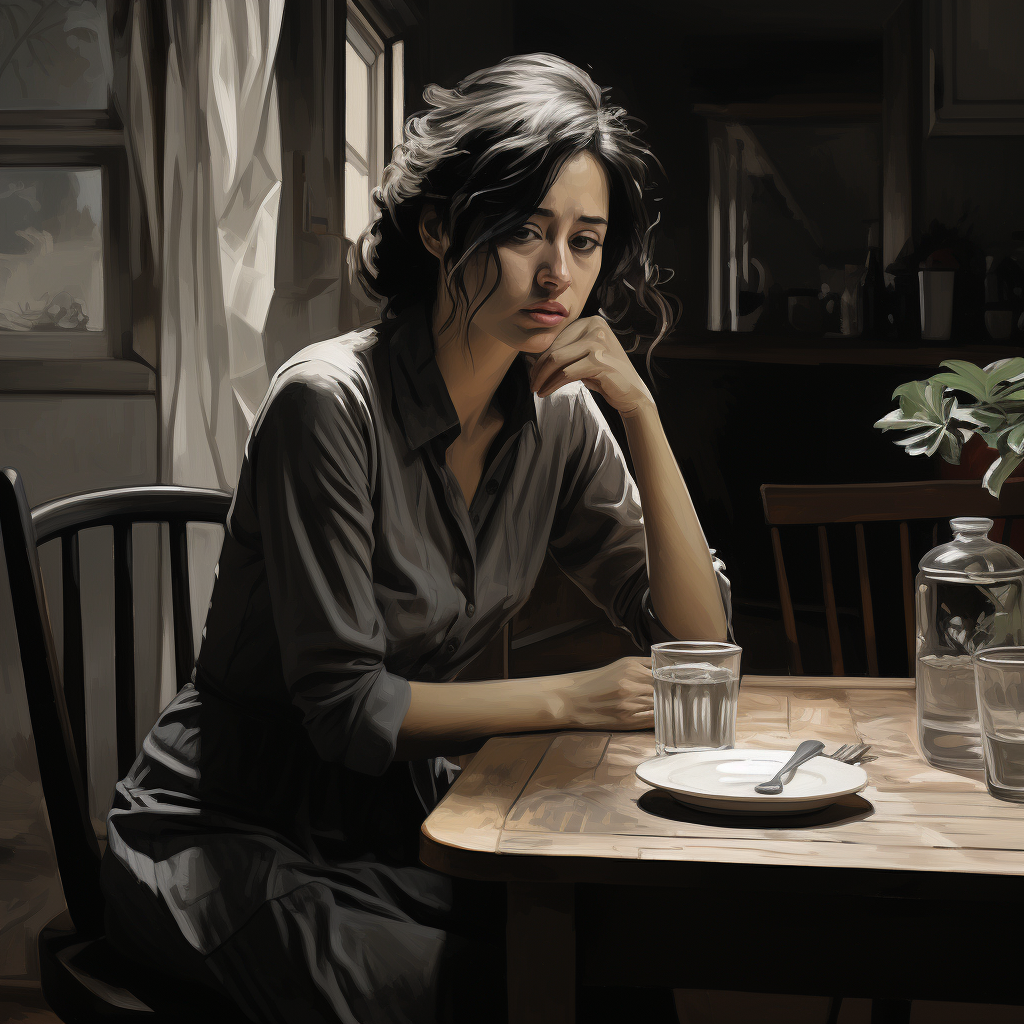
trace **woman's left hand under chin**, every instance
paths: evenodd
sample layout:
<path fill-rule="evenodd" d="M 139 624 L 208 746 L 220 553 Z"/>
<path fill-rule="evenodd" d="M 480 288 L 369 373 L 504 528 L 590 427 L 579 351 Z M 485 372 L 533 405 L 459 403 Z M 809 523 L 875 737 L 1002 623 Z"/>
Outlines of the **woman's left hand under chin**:
<path fill-rule="evenodd" d="M 538 357 L 531 370 L 531 390 L 543 397 L 574 381 L 581 380 L 589 389 L 598 393 L 624 418 L 639 414 L 646 408 L 654 406 L 654 400 L 607 321 L 599 316 L 579 319 L 563 329 L 548 349 Z"/>

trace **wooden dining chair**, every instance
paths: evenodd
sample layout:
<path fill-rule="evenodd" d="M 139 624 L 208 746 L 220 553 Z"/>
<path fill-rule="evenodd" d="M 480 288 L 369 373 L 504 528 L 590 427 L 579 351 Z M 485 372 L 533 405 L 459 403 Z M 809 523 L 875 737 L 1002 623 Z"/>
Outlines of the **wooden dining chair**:
<path fill-rule="evenodd" d="M 863 635 L 869 676 L 879 676 L 878 652 L 871 584 L 872 557 L 865 538 L 864 524 L 878 522 L 898 523 L 903 615 L 909 673 L 914 674 L 916 642 L 914 584 L 917 568 L 912 558 L 910 524 L 922 522 L 931 523 L 930 547 L 940 542 L 941 527 L 950 519 L 962 516 L 988 517 L 996 521 L 992 538 L 1007 543 L 1013 523 L 1024 516 L 1024 480 L 1011 480 L 1003 485 L 998 501 L 985 490 L 977 479 L 865 484 L 811 485 L 761 485 L 765 518 L 770 530 L 791 673 L 798 676 L 804 672 L 780 529 L 816 525 L 818 554 L 832 673 L 838 676 L 846 675 L 827 527 L 851 523 L 854 527 Z"/>
<path fill-rule="evenodd" d="M 40 932 L 39 946 L 42 989 L 49 1006 L 66 1022 L 245 1020 L 238 1010 L 212 990 L 190 985 L 127 961 L 104 938 L 104 901 L 100 886 L 100 848 L 89 816 L 85 748 L 85 693 L 78 532 L 100 526 L 113 526 L 114 546 L 115 709 L 118 770 L 123 778 L 136 758 L 132 529 L 134 523 L 167 523 L 170 530 L 175 655 L 179 688 L 190 680 L 193 658 L 186 527 L 189 522 L 224 524 L 232 495 L 217 491 L 167 486 L 126 488 L 64 498 L 30 510 L 18 471 L 9 467 L 0 471 L 0 525 L 30 719 L 46 810 L 67 911 Z M 38 546 L 60 539 L 63 589 L 64 679 L 60 671 L 40 570 Z"/>

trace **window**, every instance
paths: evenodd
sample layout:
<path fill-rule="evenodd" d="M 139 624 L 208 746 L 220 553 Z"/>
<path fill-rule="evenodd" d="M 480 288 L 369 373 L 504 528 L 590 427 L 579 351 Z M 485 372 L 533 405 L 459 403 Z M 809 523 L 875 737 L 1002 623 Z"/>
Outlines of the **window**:
<path fill-rule="evenodd" d="M 379 183 L 395 141 L 400 139 L 404 108 L 404 47 L 402 41 L 391 39 L 379 18 L 372 19 L 350 3 L 348 10 L 345 53 L 345 200 L 344 235 L 354 241 L 370 222 L 371 210 L 370 193 Z"/>
<path fill-rule="evenodd" d="M 122 254 L 116 243 L 116 235 L 127 223 L 126 171 L 122 127 L 112 110 L 113 65 L 107 5 L 118 0 L 82 0 L 73 4 L 47 0 L 4 0 L 0 5 L 0 358 L 97 358 L 122 356 L 130 323 L 127 288 L 120 286 Z"/>

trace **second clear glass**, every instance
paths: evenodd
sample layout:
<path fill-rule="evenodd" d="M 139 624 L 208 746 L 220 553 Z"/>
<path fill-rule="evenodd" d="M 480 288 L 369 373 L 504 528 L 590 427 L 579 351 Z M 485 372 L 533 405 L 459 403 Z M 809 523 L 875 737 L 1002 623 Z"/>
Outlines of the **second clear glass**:
<path fill-rule="evenodd" d="M 1024 647 L 1006 646 L 985 649 L 976 653 L 973 658 L 987 786 L 994 797 L 1024 804 Z"/>

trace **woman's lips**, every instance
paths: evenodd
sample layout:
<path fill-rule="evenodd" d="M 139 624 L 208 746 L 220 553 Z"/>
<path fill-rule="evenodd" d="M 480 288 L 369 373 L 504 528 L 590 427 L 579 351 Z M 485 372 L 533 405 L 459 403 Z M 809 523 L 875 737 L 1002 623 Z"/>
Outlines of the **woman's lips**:
<path fill-rule="evenodd" d="M 565 315 L 544 310 L 532 309 L 534 310 L 525 309 L 520 311 L 522 312 L 537 323 L 547 326 L 553 326 L 559 324 L 566 318 Z"/>

